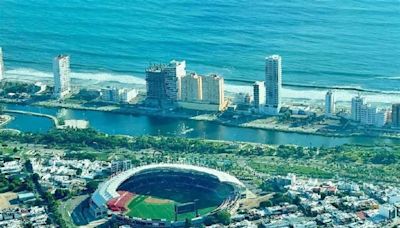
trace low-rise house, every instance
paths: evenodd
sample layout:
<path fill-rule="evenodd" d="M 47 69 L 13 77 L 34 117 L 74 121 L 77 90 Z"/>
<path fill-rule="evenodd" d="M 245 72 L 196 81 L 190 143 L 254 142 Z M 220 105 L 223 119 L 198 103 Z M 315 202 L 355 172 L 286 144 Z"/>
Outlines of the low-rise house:
<path fill-rule="evenodd" d="M 23 203 L 25 203 L 33 201 L 36 199 L 35 194 L 31 192 L 27 192 L 23 193 L 19 193 L 18 196 L 18 200 Z"/>

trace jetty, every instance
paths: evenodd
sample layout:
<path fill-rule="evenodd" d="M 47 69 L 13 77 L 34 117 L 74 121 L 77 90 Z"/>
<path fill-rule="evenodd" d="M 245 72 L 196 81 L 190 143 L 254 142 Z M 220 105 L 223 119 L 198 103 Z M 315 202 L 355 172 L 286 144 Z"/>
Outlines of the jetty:
<path fill-rule="evenodd" d="M 44 117 L 50 119 L 54 124 L 54 125 L 57 129 L 62 128 L 64 127 L 62 126 L 61 126 L 57 118 L 54 116 L 47 114 L 32 112 L 27 111 L 15 110 L 6 109 L 2 111 L 5 113 L 16 114 L 30 115 L 33 116 Z"/>

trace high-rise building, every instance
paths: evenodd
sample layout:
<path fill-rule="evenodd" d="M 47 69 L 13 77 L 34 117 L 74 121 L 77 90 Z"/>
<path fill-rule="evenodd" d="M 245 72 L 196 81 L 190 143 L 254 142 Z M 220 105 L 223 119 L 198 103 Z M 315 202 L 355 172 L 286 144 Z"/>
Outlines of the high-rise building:
<path fill-rule="evenodd" d="M 398 104 L 393 104 L 392 107 L 392 127 L 399 128 L 400 128 L 400 103 Z"/>
<path fill-rule="evenodd" d="M 192 73 L 182 78 L 181 83 L 181 99 L 178 103 L 179 106 L 183 108 L 188 109 L 208 111 L 220 111 L 226 108 L 227 101 L 226 103 L 224 96 L 224 82 L 223 78 L 217 75 L 202 76 Z"/>
<path fill-rule="evenodd" d="M 181 98 L 181 80 L 186 74 L 186 62 L 184 61 L 180 61 L 172 60 L 165 68 L 164 70 L 165 74 L 165 79 L 166 93 L 167 97 L 174 101 L 180 100 Z"/>
<path fill-rule="evenodd" d="M 198 102 L 202 100 L 202 94 L 203 96 L 202 87 L 202 78 L 201 76 L 196 74 L 197 73 L 192 73 L 182 78 L 181 82 L 181 100 L 185 102 Z"/>
<path fill-rule="evenodd" d="M 254 102 L 254 106 L 257 108 L 259 108 L 265 105 L 265 100 L 266 96 L 265 85 L 263 81 L 256 81 L 253 85 L 253 90 Z"/>
<path fill-rule="evenodd" d="M 4 78 L 4 74 L 5 70 L 4 66 L 3 57 L 2 47 L 0 47 L 0 81 Z"/>
<path fill-rule="evenodd" d="M 54 86 L 54 96 L 59 99 L 63 98 L 70 93 L 71 90 L 70 85 L 70 57 L 66 55 L 60 55 L 56 57 L 55 57 L 53 61 Z"/>
<path fill-rule="evenodd" d="M 377 112 L 377 108 L 369 105 L 370 104 L 365 104 L 361 106 L 360 113 L 360 121 L 362 124 L 369 125 L 374 125 L 375 123 Z"/>
<path fill-rule="evenodd" d="M 388 118 L 388 111 L 386 110 L 381 110 L 377 112 L 375 117 L 375 121 L 374 125 L 377 127 L 382 127 L 386 125 L 388 121 L 387 122 Z"/>
<path fill-rule="evenodd" d="M 213 74 L 208 76 L 204 76 L 202 79 L 202 93 L 203 91 L 202 99 L 204 103 L 215 104 L 219 105 L 219 109 L 221 110 L 223 109 L 225 105 L 224 90 L 224 79 L 217 75 Z"/>
<path fill-rule="evenodd" d="M 173 60 L 167 65 L 162 64 L 160 65 L 152 65 L 146 69 L 146 79 L 147 95 L 147 99 L 151 101 L 156 101 L 160 103 L 168 103 L 172 104 L 176 102 L 181 99 L 181 80 L 186 74 L 186 61 L 177 61 Z"/>
<path fill-rule="evenodd" d="M 275 115 L 279 113 L 281 106 L 281 102 L 282 80 L 282 58 L 278 55 L 273 55 L 266 58 L 265 73 L 265 78 L 266 98 L 265 113 Z"/>
<path fill-rule="evenodd" d="M 325 98 L 325 116 L 330 117 L 334 115 L 335 113 L 335 100 L 333 91 L 330 90 L 326 93 Z"/>
<path fill-rule="evenodd" d="M 352 97 L 351 110 L 351 116 L 352 120 L 356 121 L 360 121 L 361 119 L 361 110 L 363 105 L 365 105 L 365 99 L 359 95 L 353 98 Z"/>

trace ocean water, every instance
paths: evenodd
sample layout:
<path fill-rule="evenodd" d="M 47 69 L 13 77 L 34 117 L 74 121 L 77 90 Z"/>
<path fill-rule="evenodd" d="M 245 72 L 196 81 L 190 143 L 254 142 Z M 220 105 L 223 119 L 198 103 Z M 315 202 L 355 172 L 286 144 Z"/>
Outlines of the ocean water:
<path fill-rule="evenodd" d="M 263 80 L 265 55 L 280 54 L 283 58 L 283 80 L 285 84 L 314 86 L 354 88 L 377 91 L 391 94 L 391 100 L 400 100 L 400 0 L 314 0 L 310 1 L 298 0 L 289 1 L 207 0 L 148 0 L 144 1 L 134 0 L 129 1 L 109 0 L 105 1 L 87 0 L 55 0 L 49 1 L 27 0 L 0 0 L 0 44 L 3 48 L 7 73 L 15 75 L 32 75 L 40 77 L 51 72 L 52 58 L 61 53 L 71 54 L 72 67 L 76 77 L 102 79 L 114 78 L 124 82 L 133 81 L 143 83 L 144 69 L 150 63 L 166 62 L 172 59 L 185 59 L 189 69 L 203 74 L 212 73 L 222 74 L 228 81 L 246 81 Z M 287 90 L 294 96 L 310 96 L 297 93 L 291 89 Z"/>

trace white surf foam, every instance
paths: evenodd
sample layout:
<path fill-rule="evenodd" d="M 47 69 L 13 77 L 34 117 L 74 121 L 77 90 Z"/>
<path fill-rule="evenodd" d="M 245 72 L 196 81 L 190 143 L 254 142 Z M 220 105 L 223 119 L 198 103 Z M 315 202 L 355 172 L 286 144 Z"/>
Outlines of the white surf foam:
<path fill-rule="evenodd" d="M 350 102 L 352 98 L 360 93 L 364 97 L 366 98 L 367 102 L 376 103 L 384 103 L 388 104 L 400 102 L 400 92 L 390 91 L 386 93 L 372 92 L 361 92 L 354 90 L 335 90 L 335 100 L 342 102 Z M 303 99 L 320 100 L 324 100 L 327 89 L 310 89 L 291 87 L 284 87 L 282 94 L 283 98 L 292 99 Z M 252 94 L 252 87 L 245 85 L 226 85 L 225 90 L 229 92 L 236 93 L 241 92 L 248 93 Z"/>
<path fill-rule="evenodd" d="M 131 75 L 125 74 L 120 74 L 101 72 L 93 72 L 89 73 L 85 72 L 71 72 L 71 78 L 92 81 L 100 82 L 109 81 L 115 81 L 120 83 L 137 84 L 145 84 L 145 79 Z M 53 74 L 51 72 L 39 71 L 34 69 L 26 68 L 19 68 L 17 69 L 13 69 L 5 71 L 5 78 L 20 80 L 25 80 L 38 81 L 44 79 L 50 80 L 53 78 Z"/>
<path fill-rule="evenodd" d="M 126 74 L 122 74 L 102 72 L 95 72 L 91 73 L 81 72 L 71 72 L 71 77 L 76 79 L 87 80 L 87 84 L 99 82 L 104 82 L 111 81 L 130 84 L 145 85 L 145 80 L 142 78 L 137 76 Z M 28 68 L 18 68 L 16 69 L 11 69 L 6 71 L 5 78 L 17 80 L 33 81 L 34 82 L 42 80 L 52 80 L 53 76 L 51 72 L 46 72 Z M 323 100 L 327 90 L 321 89 L 311 89 L 291 87 L 283 87 L 283 98 L 294 99 L 300 99 Z M 373 92 L 366 92 L 360 93 L 366 98 L 368 102 L 387 103 L 396 103 L 400 102 L 400 92 L 386 91 L 385 93 Z M 350 102 L 352 97 L 356 96 L 359 92 L 355 90 L 335 90 L 335 98 L 337 101 Z M 238 93 L 240 92 L 252 94 L 252 85 L 243 85 L 225 84 L 225 91 L 233 93 Z"/>

